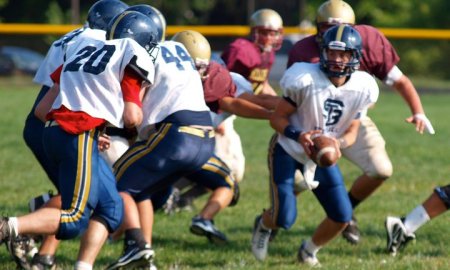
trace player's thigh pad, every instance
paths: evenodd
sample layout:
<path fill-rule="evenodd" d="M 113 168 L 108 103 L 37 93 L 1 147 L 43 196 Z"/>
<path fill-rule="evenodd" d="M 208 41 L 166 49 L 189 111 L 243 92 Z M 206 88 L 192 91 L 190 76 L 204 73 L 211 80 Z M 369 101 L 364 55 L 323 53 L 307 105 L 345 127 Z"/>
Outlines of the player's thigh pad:
<path fill-rule="evenodd" d="M 330 167 L 317 167 L 314 178 L 315 180 L 319 181 L 319 185 L 313 192 L 325 211 L 329 218 L 336 222 L 349 222 L 352 217 L 352 207 L 344 184 L 342 175 L 337 164 Z"/>
<path fill-rule="evenodd" d="M 386 179 L 392 175 L 393 171 L 393 167 L 385 148 L 385 142 L 381 134 L 373 121 L 370 118 L 366 117 L 361 120 L 361 124 L 356 141 L 352 146 L 342 150 L 342 155 L 359 167 L 364 173 L 373 178 Z"/>

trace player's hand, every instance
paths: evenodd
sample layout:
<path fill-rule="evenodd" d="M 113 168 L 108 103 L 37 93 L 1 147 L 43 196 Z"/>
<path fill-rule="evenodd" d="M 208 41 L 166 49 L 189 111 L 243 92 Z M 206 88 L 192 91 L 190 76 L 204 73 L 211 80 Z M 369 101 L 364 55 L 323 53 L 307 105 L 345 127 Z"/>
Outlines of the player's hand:
<path fill-rule="evenodd" d="M 98 139 L 98 150 L 101 151 L 105 151 L 109 149 L 110 147 L 110 137 L 107 135 L 103 133 L 102 135 L 101 133 Z"/>
<path fill-rule="evenodd" d="M 424 130 L 430 134 L 435 134 L 434 128 L 433 127 L 430 121 L 425 115 L 426 114 L 416 114 L 412 116 L 411 116 L 406 119 L 406 122 L 410 123 L 415 124 L 416 128 L 416 131 L 420 133 L 421 134 L 423 134 Z"/>
<path fill-rule="evenodd" d="M 299 142 L 302 146 L 303 147 L 306 154 L 310 157 L 312 153 L 312 148 L 314 144 L 312 140 L 312 136 L 315 134 L 319 134 L 322 133 L 322 130 L 313 130 L 306 132 L 302 132 L 299 138 Z"/>

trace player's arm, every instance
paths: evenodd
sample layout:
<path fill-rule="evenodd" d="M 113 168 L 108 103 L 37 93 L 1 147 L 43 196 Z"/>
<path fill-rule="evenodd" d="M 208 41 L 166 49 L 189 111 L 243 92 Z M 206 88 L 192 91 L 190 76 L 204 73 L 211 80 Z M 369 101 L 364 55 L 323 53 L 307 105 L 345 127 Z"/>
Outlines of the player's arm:
<path fill-rule="evenodd" d="M 123 118 L 125 128 L 133 128 L 141 124 L 143 118 L 142 107 L 142 103 L 141 99 L 143 95 L 142 82 L 142 78 L 137 74 L 130 68 L 126 68 L 125 71 L 124 76 L 121 82 L 121 86 L 123 94 L 124 103 L 124 107 Z"/>
<path fill-rule="evenodd" d="M 282 134 L 283 134 L 286 128 L 290 125 L 289 120 L 289 116 L 295 112 L 297 107 L 290 102 L 289 102 L 284 98 L 282 98 L 279 102 L 279 103 L 275 110 L 272 114 L 270 118 L 270 124 L 273 129 Z M 300 127 L 293 127 L 294 130 L 292 136 L 286 136 L 296 141 L 298 141 L 300 133 L 303 132 L 298 128 Z"/>
<path fill-rule="evenodd" d="M 277 94 L 270 84 L 268 80 L 266 80 L 263 84 L 263 88 L 260 94 L 264 94 L 268 95 L 277 96 Z"/>
<path fill-rule="evenodd" d="M 37 105 L 34 112 L 35 116 L 43 122 L 47 122 L 46 116 L 50 110 L 55 100 L 59 93 L 59 85 L 58 83 L 54 83 L 53 85 L 38 104 Z"/>
<path fill-rule="evenodd" d="M 274 110 L 278 104 L 278 103 L 281 99 L 280 97 L 276 96 L 263 94 L 255 95 L 252 93 L 245 92 L 238 96 L 239 99 L 243 99 L 256 104 L 269 110 Z"/>
<path fill-rule="evenodd" d="M 358 119 L 354 119 L 351 123 L 350 125 L 344 133 L 340 138 L 337 138 L 338 148 L 343 149 L 344 149 L 354 144 L 356 141 L 357 136 L 360 125 L 360 120 Z"/>
<path fill-rule="evenodd" d="M 50 76 L 53 82 L 54 82 L 53 85 L 39 103 L 36 107 L 34 113 L 37 118 L 44 122 L 48 121 L 47 120 L 46 117 L 59 93 L 59 88 L 60 78 L 62 70 L 63 65 L 60 65 Z"/>
<path fill-rule="evenodd" d="M 406 75 L 402 74 L 398 80 L 394 81 L 392 87 L 396 89 L 408 105 L 411 111 L 412 115 L 406 119 L 407 122 L 415 125 L 417 132 L 423 134 L 424 130 L 431 134 L 434 134 L 434 130 L 429 119 L 425 115 L 423 107 L 419 96 L 412 82 Z"/>
<path fill-rule="evenodd" d="M 258 105 L 248 101 L 244 99 L 235 98 L 231 97 L 224 97 L 219 100 L 219 106 L 221 110 L 235 114 L 239 116 L 248 118 L 265 119 L 269 119 L 271 114 L 270 111 Z"/>
<path fill-rule="evenodd" d="M 264 94 L 256 95 L 252 93 L 245 92 L 238 96 L 238 98 L 246 100 L 256 104 L 269 110 L 275 110 L 278 104 L 279 101 L 280 103 L 281 98 L 277 96 L 267 95 Z"/>

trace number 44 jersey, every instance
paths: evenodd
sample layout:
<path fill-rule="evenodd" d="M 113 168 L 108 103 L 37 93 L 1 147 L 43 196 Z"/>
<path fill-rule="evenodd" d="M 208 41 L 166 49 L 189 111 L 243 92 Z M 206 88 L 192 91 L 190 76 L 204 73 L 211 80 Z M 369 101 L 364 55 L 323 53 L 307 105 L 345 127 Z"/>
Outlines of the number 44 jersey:
<path fill-rule="evenodd" d="M 206 106 L 201 79 L 199 73 L 195 67 L 192 59 L 184 45 L 181 43 L 173 41 L 164 41 L 159 46 L 160 50 L 155 62 L 155 83 L 150 87 L 143 100 L 143 111 L 144 115 L 142 124 L 139 131 L 141 138 L 146 138 L 148 130 L 155 124 L 161 122 L 169 116 L 181 111 L 200 112 L 206 111 L 209 112 L 209 108 Z"/>
<path fill-rule="evenodd" d="M 126 67 L 130 68 L 144 80 L 153 83 L 154 79 L 154 66 L 151 58 L 146 50 L 135 41 L 129 38 L 110 40 L 102 40 L 87 36 L 78 38 L 76 43 L 68 47 L 65 55 L 65 59 L 62 69 L 60 79 L 60 92 L 51 108 L 58 109 L 63 105 L 71 111 L 82 111 L 93 117 L 104 119 L 116 127 L 123 127 L 122 117 L 124 108 L 124 103 L 121 86 L 121 83 Z M 88 31 L 100 31 L 90 29 Z"/>

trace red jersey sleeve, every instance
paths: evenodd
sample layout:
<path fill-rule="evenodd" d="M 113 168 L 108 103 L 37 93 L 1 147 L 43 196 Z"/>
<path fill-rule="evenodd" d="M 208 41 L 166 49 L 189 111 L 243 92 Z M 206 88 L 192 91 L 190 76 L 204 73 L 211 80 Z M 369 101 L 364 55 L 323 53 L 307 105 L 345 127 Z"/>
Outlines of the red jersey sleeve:
<path fill-rule="evenodd" d="M 223 67 L 219 64 L 215 62 L 211 62 L 207 70 L 208 77 L 203 81 L 204 96 L 206 103 L 210 109 L 212 111 L 217 113 L 220 112 L 219 104 L 219 100 L 225 97 L 234 97 L 236 92 L 236 86 L 233 81 L 227 69 Z"/>
<path fill-rule="evenodd" d="M 365 25 L 356 25 L 355 28 L 360 34 L 362 39 L 363 45 L 363 57 L 362 57 L 360 70 L 362 70 L 374 75 L 376 77 L 381 80 L 384 80 L 387 75 L 392 68 L 394 66 L 399 62 L 400 58 L 397 53 L 395 49 L 392 45 L 382 33 L 377 29 L 371 26 Z"/>
<path fill-rule="evenodd" d="M 129 102 L 135 103 L 136 104 L 140 107 L 142 107 L 142 103 L 139 96 L 142 84 L 142 78 L 132 69 L 128 67 L 125 70 L 123 78 L 121 82 L 121 85 L 123 97 L 124 101 Z"/>
<path fill-rule="evenodd" d="M 54 83 L 58 83 L 59 85 L 60 81 L 60 78 L 62 70 L 63 65 L 62 65 L 58 67 L 50 76 Z"/>
<path fill-rule="evenodd" d="M 295 43 L 295 44 L 291 49 L 289 53 L 287 67 L 288 69 L 292 65 L 297 62 L 301 62 L 316 63 L 320 61 L 320 54 L 319 45 L 316 40 L 316 35 L 312 35 L 304 38 Z"/>

